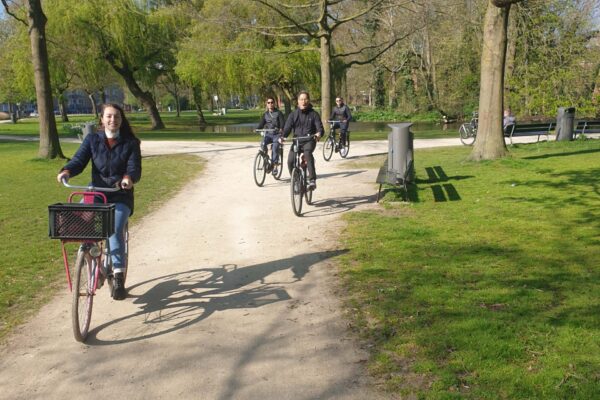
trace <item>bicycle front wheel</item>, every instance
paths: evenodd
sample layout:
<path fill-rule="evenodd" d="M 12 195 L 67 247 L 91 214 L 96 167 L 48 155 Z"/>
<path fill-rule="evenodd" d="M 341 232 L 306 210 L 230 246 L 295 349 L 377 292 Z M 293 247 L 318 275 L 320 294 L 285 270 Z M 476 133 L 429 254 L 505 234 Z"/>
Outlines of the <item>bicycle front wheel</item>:
<path fill-rule="evenodd" d="M 459 129 L 460 137 L 461 142 L 465 145 L 471 145 L 475 142 L 476 135 L 475 131 L 470 123 L 463 123 L 460 127 Z"/>
<path fill-rule="evenodd" d="M 267 162 L 263 153 L 259 152 L 256 156 L 254 162 L 254 179 L 257 186 L 261 187 L 264 183 L 266 175 L 266 170 Z"/>
<path fill-rule="evenodd" d="M 294 168 L 292 171 L 290 184 L 291 198 L 293 210 L 296 216 L 301 216 L 302 207 L 303 187 L 303 178 L 301 173 L 298 168 Z"/>
<path fill-rule="evenodd" d="M 334 139 L 332 135 L 328 135 L 323 145 L 323 156 L 325 161 L 329 161 L 331 158 L 334 151 L 335 146 Z"/>
<path fill-rule="evenodd" d="M 340 149 L 339 153 L 342 158 L 346 158 L 349 152 L 350 142 L 350 132 L 346 132 L 346 138 Z"/>
<path fill-rule="evenodd" d="M 72 326 L 75 339 L 80 342 L 84 342 L 88 334 L 91 320 L 93 301 L 93 264 L 94 260 L 89 251 L 80 248 L 78 252 L 75 267 L 75 276 L 73 281 L 72 294 Z"/>
<path fill-rule="evenodd" d="M 124 247 L 123 256 L 123 265 L 125 269 L 124 272 L 124 279 L 126 283 L 126 281 L 128 268 L 128 264 L 129 242 L 129 237 L 128 224 L 127 222 L 123 228 Z M 112 294 L 112 290 L 111 288 L 111 292 Z"/>

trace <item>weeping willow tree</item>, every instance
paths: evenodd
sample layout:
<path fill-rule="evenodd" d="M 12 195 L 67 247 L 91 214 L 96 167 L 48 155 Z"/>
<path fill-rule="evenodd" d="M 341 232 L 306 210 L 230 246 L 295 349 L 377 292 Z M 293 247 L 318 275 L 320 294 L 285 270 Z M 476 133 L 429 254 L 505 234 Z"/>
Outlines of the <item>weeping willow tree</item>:
<path fill-rule="evenodd" d="M 188 37 L 180 43 L 176 71 L 183 80 L 204 96 L 217 94 L 222 97 L 233 94 L 245 96 L 256 93 L 281 97 L 289 114 L 297 91 L 304 89 L 318 93 L 319 71 L 318 55 L 313 52 L 306 52 L 293 40 L 275 39 L 270 35 L 247 28 L 250 20 L 256 23 L 266 16 L 265 10 L 245 1 L 227 0 L 208 0 L 195 17 Z"/>
<path fill-rule="evenodd" d="M 60 0 L 65 4 L 69 4 L 70 10 L 68 14 L 72 29 L 76 30 L 81 42 L 86 44 L 89 48 L 97 51 L 96 57 L 103 59 L 123 80 L 129 90 L 148 112 L 153 129 L 163 129 L 164 125 L 151 90 L 156 84 L 158 78 L 174 67 L 177 35 L 185 22 L 180 13 L 174 12 L 172 8 L 147 9 L 134 0 L 115 0 L 109 3 L 103 2 L 74 2 L 70 0 Z"/>

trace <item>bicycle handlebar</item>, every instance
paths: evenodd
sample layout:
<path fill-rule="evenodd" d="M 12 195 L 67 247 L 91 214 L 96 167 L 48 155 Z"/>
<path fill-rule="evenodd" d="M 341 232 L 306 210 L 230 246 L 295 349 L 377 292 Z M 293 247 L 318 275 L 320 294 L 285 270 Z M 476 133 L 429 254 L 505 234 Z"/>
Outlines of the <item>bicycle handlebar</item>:
<path fill-rule="evenodd" d="M 263 136 L 267 133 L 270 133 L 278 131 L 278 129 L 270 128 L 266 128 L 264 129 L 255 129 L 255 132 L 260 133 L 262 137 Z"/>
<path fill-rule="evenodd" d="M 81 189 L 94 192 L 116 192 L 122 189 L 118 188 L 120 187 L 109 188 L 101 187 L 96 187 L 91 185 L 87 186 L 83 186 L 73 185 L 69 184 L 67 179 L 63 178 L 61 181 L 64 186 L 68 188 L 75 189 Z"/>

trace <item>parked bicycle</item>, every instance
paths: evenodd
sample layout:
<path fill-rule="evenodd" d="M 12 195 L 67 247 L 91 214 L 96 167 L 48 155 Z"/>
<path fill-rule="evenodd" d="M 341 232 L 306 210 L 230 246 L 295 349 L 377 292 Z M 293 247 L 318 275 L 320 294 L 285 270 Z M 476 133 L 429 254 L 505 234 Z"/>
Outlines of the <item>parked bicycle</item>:
<path fill-rule="evenodd" d="M 268 149 L 268 145 L 263 148 L 261 140 L 261 145 L 254 161 L 254 179 L 257 186 L 261 187 L 264 183 L 267 173 L 271 173 L 276 180 L 280 180 L 283 170 L 282 166 L 283 158 L 283 143 L 280 144 L 278 149 L 279 155 L 279 166 L 273 165 Z M 262 138 L 268 133 L 275 132 L 277 129 L 256 129 L 255 131 L 261 134 Z"/>
<path fill-rule="evenodd" d="M 331 120 L 327 121 L 330 125 L 330 130 L 324 142 L 323 147 L 323 156 L 325 161 L 329 161 L 331 158 L 334 151 L 339 153 L 342 158 L 346 158 L 348 154 L 350 145 L 350 131 L 346 131 L 346 137 L 344 142 L 336 140 L 336 130 L 335 125 L 339 126 L 340 121 Z"/>
<path fill-rule="evenodd" d="M 295 215 L 301 216 L 303 197 L 308 205 L 312 205 L 313 190 L 308 188 L 308 182 L 307 163 L 302 152 L 300 151 L 302 142 L 307 142 L 311 140 L 315 140 L 316 135 L 308 135 L 310 136 L 296 137 L 293 138 L 293 143 L 291 151 L 295 154 L 293 168 L 291 172 L 291 179 L 290 183 L 291 197 L 293 210 Z"/>
<path fill-rule="evenodd" d="M 465 145 L 472 145 L 476 138 L 478 126 L 478 112 L 473 112 L 470 122 L 466 122 L 461 125 L 459 129 L 460 138 L 461 142 Z"/>
<path fill-rule="evenodd" d="M 113 286 L 112 262 L 110 255 L 110 244 L 108 239 L 115 231 L 115 204 L 107 202 L 106 195 L 102 192 L 117 192 L 120 188 L 103 188 L 91 186 L 77 186 L 68 184 L 66 180 L 61 181 L 65 187 L 82 190 L 73 192 L 69 195 L 67 203 L 57 203 L 49 206 L 49 236 L 54 239 L 60 239 L 63 259 L 69 288 L 72 293 L 72 304 L 71 309 L 73 333 L 76 340 L 81 342 L 85 341 L 89 332 L 94 297 L 97 290 L 101 288 L 106 280 L 112 294 Z M 79 243 L 73 268 L 74 276 L 73 281 L 65 244 L 74 242 Z M 129 233 L 127 223 L 123 229 L 124 241 L 124 276 L 126 280 L 128 256 Z M 82 202 L 73 201 L 80 198 Z"/>

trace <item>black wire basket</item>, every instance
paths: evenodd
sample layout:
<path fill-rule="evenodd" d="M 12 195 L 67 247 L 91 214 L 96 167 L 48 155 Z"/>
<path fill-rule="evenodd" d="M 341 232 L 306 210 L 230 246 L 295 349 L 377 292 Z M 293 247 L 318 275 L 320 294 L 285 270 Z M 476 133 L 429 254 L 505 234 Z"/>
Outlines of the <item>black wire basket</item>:
<path fill-rule="evenodd" d="M 115 230 L 115 204 L 111 203 L 107 204 L 60 203 L 56 203 L 48 206 L 49 214 L 49 238 L 56 239 L 101 240 L 107 238 L 113 234 Z"/>

